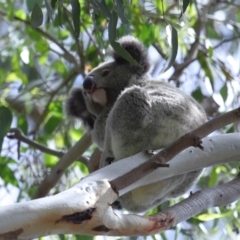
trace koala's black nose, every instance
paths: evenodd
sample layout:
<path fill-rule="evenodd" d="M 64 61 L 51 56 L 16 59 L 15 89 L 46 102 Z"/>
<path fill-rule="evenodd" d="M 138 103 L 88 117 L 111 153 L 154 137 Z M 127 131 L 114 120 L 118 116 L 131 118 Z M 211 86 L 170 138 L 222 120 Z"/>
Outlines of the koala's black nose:
<path fill-rule="evenodd" d="M 90 75 L 88 76 L 84 79 L 83 86 L 84 90 L 90 91 L 95 89 L 96 88 L 96 84 L 93 79 L 94 77 Z"/>

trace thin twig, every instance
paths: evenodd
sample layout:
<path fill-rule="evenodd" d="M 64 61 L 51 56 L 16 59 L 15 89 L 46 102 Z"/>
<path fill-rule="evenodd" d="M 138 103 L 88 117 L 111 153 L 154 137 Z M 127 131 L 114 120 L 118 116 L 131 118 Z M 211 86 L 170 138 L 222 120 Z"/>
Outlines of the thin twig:
<path fill-rule="evenodd" d="M 225 39 L 223 40 L 213 47 L 213 49 L 215 49 L 219 47 L 223 44 L 227 42 L 230 42 L 236 39 L 239 39 L 240 37 L 240 35 L 238 35 L 231 38 L 227 39 Z"/>
<path fill-rule="evenodd" d="M 236 3 L 235 3 L 232 1 L 217 1 L 218 4 L 225 4 L 240 8 L 240 5 Z"/>
<path fill-rule="evenodd" d="M 10 129 L 7 135 L 8 138 L 11 139 L 16 139 L 29 145 L 30 146 L 35 148 L 45 153 L 47 153 L 55 156 L 60 157 L 65 153 L 61 151 L 58 151 L 48 148 L 45 146 L 36 142 L 37 141 L 30 140 L 32 139 L 27 138 L 21 130 L 17 128 L 13 128 L 11 129 Z"/>
<path fill-rule="evenodd" d="M 65 154 L 67 154 L 63 151 L 59 151 L 51 149 L 35 141 L 30 139 L 26 136 L 24 134 L 19 128 L 11 128 L 6 136 L 10 139 L 14 139 L 18 140 L 19 143 L 18 144 L 21 142 L 23 142 L 36 149 L 40 150 L 40 151 L 57 157 L 61 157 Z M 83 163 L 87 166 L 89 161 L 88 159 L 82 156 L 80 156 L 77 160 Z"/>

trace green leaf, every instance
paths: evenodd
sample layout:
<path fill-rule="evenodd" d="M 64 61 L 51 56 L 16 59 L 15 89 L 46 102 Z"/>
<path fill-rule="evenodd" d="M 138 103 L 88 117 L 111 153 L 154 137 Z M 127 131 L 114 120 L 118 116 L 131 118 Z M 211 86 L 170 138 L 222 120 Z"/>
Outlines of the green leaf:
<path fill-rule="evenodd" d="M 27 16 L 25 12 L 23 10 L 19 9 L 20 10 L 14 11 L 15 17 L 19 17 L 18 18 L 23 20 L 27 20 Z"/>
<path fill-rule="evenodd" d="M 220 93 L 224 101 L 226 101 L 228 94 L 228 89 L 226 84 L 221 88 Z"/>
<path fill-rule="evenodd" d="M 92 240 L 96 238 L 92 236 L 76 235 L 75 235 L 76 239 L 77 240 Z"/>
<path fill-rule="evenodd" d="M 108 18 L 112 17 L 111 16 L 111 13 L 108 8 L 104 0 L 97 0 L 99 1 L 95 1 L 95 2 L 100 9 L 107 17 Z"/>
<path fill-rule="evenodd" d="M 205 55 L 202 51 L 199 51 L 198 54 L 198 59 L 201 66 L 206 75 L 209 79 L 212 85 L 214 80 L 211 68 L 212 65 L 208 63 L 210 62 L 206 61 L 208 60 Z"/>
<path fill-rule="evenodd" d="M 218 176 L 216 171 L 216 167 L 213 167 L 213 168 L 209 176 L 210 176 L 208 182 L 208 187 L 212 187 L 216 185 L 217 183 L 217 178 Z"/>
<path fill-rule="evenodd" d="M 8 4 L 8 9 L 7 14 L 9 19 L 12 20 L 13 20 L 15 11 L 14 6 L 15 8 L 15 5 L 13 1 L 10 1 Z"/>
<path fill-rule="evenodd" d="M 50 3 L 49 4 L 49 0 L 43 0 L 45 1 L 45 4 L 47 11 L 48 16 L 52 21 L 53 19 L 54 12 Z"/>
<path fill-rule="evenodd" d="M 123 0 L 117 0 L 116 3 L 116 10 L 118 14 L 118 15 L 121 20 L 123 24 L 128 24 L 128 21 L 125 16 L 124 11 L 124 5 Z"/>
<path fill-rule="evenodd" d="M 16 162 L 10 159 L 6 161 L 4 162 L 6 163 L 0 163 L 0 176 L 3 180 L 5 185 L 7 185 L 9 183 L 15 186 L 18 186 L 18 182 L 16 178 L 15 177 L 14 172 L 8 165 L 9 163 L 13 163 Z M 3 159 L 2 156 L 1 159 Z"/>
<path fill-rule="evenodd" d="M 197 216 L 193 217 L 201 221 L 208 221 L 212 220 L 217 219 L 228 216 L 229 215 L 231 215 L 230 211 L 229 213 L 217 214 L 219 213 L 205 214 L 201 214 Z"/>
<path fill-rule="evenodd" d="M 48 154 L 44 154 L 44 163 L 46 167 L 52 167 L 56 165 L 56 164 L 59 160 L 59 158 L 55 156 Z"/>
<path fill-rule="evenodd" d="M 180 15 L 180 19 L 181 19 L 187 8 L 191 1 L 192 0 L 183 0 L 183 7 L 182 11 Z"/>
<path fill-rule="evenodd" d="M 28 10 L 31 11 L 33 10 L 35 3 L 38 3 L 40 7 L 42 4 L 42 0 L 27 0 L 26 2 Z"/>
<path fill-rule="evenodd" d="M 116 52 L 117 54 L 121 56 L 127 60 L 131 63 L 137 66 L 140 66 L 138 62 L 136 62 L 128 52 L 117 42 L 110 42 L 111 45 Z"/>
<path fill-rule="evenodd" d="M 169 25 L 167 25 L 171 27 L 171 45 L 172 47 L 170 55 L 164 67 L 161 71 L 160 73 L 163 73 L 167 71 L 173 64 L 176 58 L 178 50 L 178 35 L 177 31 L 173 26 Z"/>
<path fill-rule="evenodd" d="M 49 134 L 52 134 L 56 128 L 61 122 L 62 121 L 62 117 L 54 115 L 50 117 L 44 127 L 45 132 Z"/>
<path fill-rule="evenodd" d="M 80 10 L 81 10 L 79 1 L 77 0 L 71 0 L 72 11 L 73 19 L 73 23 L 74 27 L 75 35 L 78 39 L 79 36 L 80 30 Z"/>
<path fill-rule="evenodd" d="M 52 9 L 55 9 L 56 3 L 59 1 L 57 0 L 51 0 L 51 5 Z"/>
<path fill-rule="evenodd" d="M 56 61 L 52 64 L 52 66 L 56 71 L 62 73 L 60 74 L 64 74 L 67 73 L 68 69 L 64 63 L 62 61 L 58 60 Z"/>
<path fill-rule="evenodd" d="M 183 12 L 182 10 L 183 14 L 186 10 L 188 6 L 191 1 L 192 0 L 183 0 Z"/>
<path fill-rule="evenodd" d="M 108 26 L 109 40 L 111 42 L 115 42 L 116 36 L 116 30 L 118 17 L 115 11 L 113 11 L 110 17 Z"/>
<path fill-rule="evenodd" d="M 198 102 L 202 102 L 204 98 L 204 97 L 200 88 L 197 88 L 196 90 L 192 92 L 192 97 L 198 101 Z"/>
<path fill-rule="evenodd" d="M 43 14 L 41 9 L 38 3 L 36 2 L 33 8 L 33 10 L 31 16 L 31 20 L 30 20 L 32 28 L 34 28 L 34 29 L 42 25 L 43 21 Z"/>
<path fill-rule="evenodd" d="M 1 125 L 0 132 L 0 153 L 1 153 L 3 141 L 4 138 L 8 132 L 10 128 L 12 120 L 12 114 L 10 110 L 9 109 L 9 108 L 3 106 L 1 107 L 0 108 L 0 127 Z"/>
<path fill-rule="evenodd" d="M 62 10 L 63 0 L 58 0 L 58 18 L 59 26 L 63 27 L 62 26 Z"/>
<path fill-rule="evenodd" d="M 24 133 L 25 134 L 27 135 L 28 128 L 28 124 L 27 120 L 26 115 L 22 115 L 18 116 L 18 118 L 17 124 L 18 128 L 20 128 Z"/>

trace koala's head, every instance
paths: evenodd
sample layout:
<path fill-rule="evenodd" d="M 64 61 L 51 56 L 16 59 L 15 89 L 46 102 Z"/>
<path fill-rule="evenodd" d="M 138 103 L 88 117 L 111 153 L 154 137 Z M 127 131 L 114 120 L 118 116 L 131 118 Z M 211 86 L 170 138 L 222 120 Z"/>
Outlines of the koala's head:
<path fill-rule="evenodd" d="M 121 92 L 127 87 L 134 85 L 142 86 L 149 78 L 148 73 L 150 66 L 146 49 L 142 43 L 132 36 L 126 36 L 119 39 L 118 41 L 121 45 L 132 57 L 139 65 L 139 66 L 132 64 L 119 55 L 111 48 L 109 50 L 109 54 L 113 57 L 113 61 L 101 63 L 98 67 L 94 68 L 86 77 L 83 83 L 83 88 L 76 88 L 72 90 L 66 102 L 66 115 L 81 119 L 85 126 L 92 129 L 97 115 L 107 106 L 111 107 L 114 103 Z"/>
<path fill-rule="evenodd" d="M 119 55 L 111 48 L 109 50 L 109 54 L 113 57 L 113 61 L 101 63 L 98 67 L 94 68 L 86 77 L 83 83 L 83 87 L 84 97 L 86 100 L 86 104 L 90 111 L 94 114 L 95 108 L 99 109 L 99 105 L 103 107 L 107 105 L 111 105 L 115 102 L 121 91 L 128 87 L 132 85 L 143 85 L 149 77 L 147 73 L 149 72 L 150 64 L 148 58 L 147 51 L 143 44 L 135 38 L 131 36 L 126 36 L 119 39 L 118 41 L 122 47 L 126 50 L 139 65 L 139 66 L 132 64 L 125 59 Z M 93 112 L 91 111 L 93 108 Z"/>

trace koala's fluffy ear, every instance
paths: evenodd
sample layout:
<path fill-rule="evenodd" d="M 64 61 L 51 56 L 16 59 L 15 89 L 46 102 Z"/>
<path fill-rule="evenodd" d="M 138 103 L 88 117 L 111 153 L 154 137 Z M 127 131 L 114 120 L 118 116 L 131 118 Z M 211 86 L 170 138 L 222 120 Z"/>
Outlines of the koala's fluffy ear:
<path fill-rule="evenodd" d="M 74 88 L 70 93 L 69 97 L 68 98 L 65 103 L 65 111 L 68 116 L 80 119 L 83 123 L 85 127 L 91 130 L 92 129 L 93 129 L 95 118 L 96 117 L 87 110 L 85 101 L 83 97 L 83 90 L 80 88 Z"/>
<path fill-rule="evenodd" d="M 133 72 L 133 73 L 138 75 L 142 75 L 148 72 L 150 68 L 150 62 L 149 62 L 147 50 L 143 44 L 136 38 L 132 36 L 125 36 L 121 38 L 116 42 L 119 42 L 120 44 L 133 58 L 135 60 L 139 63 L 140 67 L 139 67 L 135 65 L 131 64 L 125 59 L 119 55 L 111 48 L 109 49 L 109 53 L 114 59 L 117 63 L 122 64 L 129 63 Z"/>

